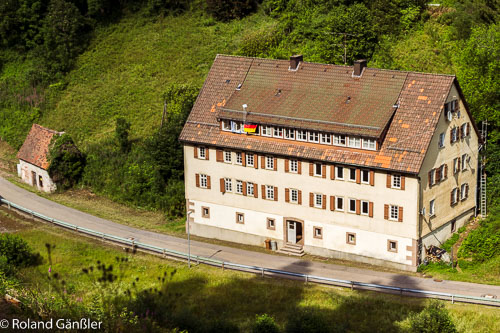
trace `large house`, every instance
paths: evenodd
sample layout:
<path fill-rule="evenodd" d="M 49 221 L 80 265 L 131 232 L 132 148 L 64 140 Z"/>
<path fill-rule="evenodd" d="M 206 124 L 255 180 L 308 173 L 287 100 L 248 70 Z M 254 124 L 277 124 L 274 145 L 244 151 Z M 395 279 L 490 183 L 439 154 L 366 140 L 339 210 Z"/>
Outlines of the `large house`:
<path fill-rule="evenodd" d="M 423 258 L 425 246 L 439 245 L 475 214 L 478 165 L 478 132 L 455 76 L 366 68 L 366 61 L 357 61 L 353 67 L 304 62 L 301 56 L 292 56 L 289 61 L 218 55 L 214 62 L 179 139 L 184 144 L 185 190 L 192 234 L 247 244 L 262 245 L 266 239 L 276 240 L 279 248 L 293 244 L 312 254 L 414 270 Z"/>
<path fill-rule="evenodd" d="M 56 135 L 60 135 L 64 133 L 48 129 L 37 124 L 33 124 L 31 129 L 17 155 L 19 160 L 18 169 L 18 174 L 24 182 L 36 188 L 41 191 L 48 192 L 52 192 L 56 190 L 56 185 L 51 178 L 47 171 L 49 164 L 48 158 L 49 148 L 52 138 Z"/>

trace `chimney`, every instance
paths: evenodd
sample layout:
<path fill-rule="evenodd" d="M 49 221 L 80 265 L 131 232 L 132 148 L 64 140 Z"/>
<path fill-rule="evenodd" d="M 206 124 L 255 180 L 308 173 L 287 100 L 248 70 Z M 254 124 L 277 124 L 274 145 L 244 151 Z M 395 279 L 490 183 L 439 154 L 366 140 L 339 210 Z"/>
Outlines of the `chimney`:
<path fill-rule="evenodd" d="M 289 70 L 297 70 L 299 65 L 299 63 L 303 61 L 303 56 L 301 55 L 294 55 L 290 57 L 290 63 Z"/>
<path fill-rule="evenodd" d="M 361 60 L 356 60 L 354 63 L 354 70 L 353 75 L 356 76 L 361 76 L 362 73 L 364 68 L 367 66 L 367 60 L 363 59 Z"/>

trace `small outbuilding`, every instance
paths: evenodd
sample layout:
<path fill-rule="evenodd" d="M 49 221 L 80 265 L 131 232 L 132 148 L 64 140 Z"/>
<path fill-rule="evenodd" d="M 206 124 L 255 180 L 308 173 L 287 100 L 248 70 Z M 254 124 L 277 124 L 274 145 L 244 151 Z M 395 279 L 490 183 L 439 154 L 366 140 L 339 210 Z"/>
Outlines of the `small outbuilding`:
<path fill-rule="evenodd" d="M 48 158 L 49 150 L 49 146 L 52 140 L 55 135 L 61 135 L 65 132 L 58 132 L 41 126 L 34 123 L 26 139 L 16 157 L 19 159 L 18 170 L 18 174 L 23 181 L 41 191 L 48 192 L 52 192 L 56 190 L 56 185 L 50 177 L 47 171 L 49 164 Z"/>

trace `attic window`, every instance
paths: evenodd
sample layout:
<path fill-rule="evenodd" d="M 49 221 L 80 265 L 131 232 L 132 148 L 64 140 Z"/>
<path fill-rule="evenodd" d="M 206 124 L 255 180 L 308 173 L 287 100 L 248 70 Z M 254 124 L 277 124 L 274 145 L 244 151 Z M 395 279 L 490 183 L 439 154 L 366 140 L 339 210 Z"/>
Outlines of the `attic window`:
<path fill-rule="evenodd" d="M 236 88 L 236 90 L 240 90 L 242 86 L 242 85 L 243 84 L 239 83 Z"/>
<path fill-rule="evenodd" d="M 229 83 L 230 83 L 230 79 L 228 79 L 224 82 Z"/>
<path fill-rule="evenodd" d="M 279 97 L 280 96 L 282 91 L 280 90 L 282 89 L 278 89 L 275 95 L 275 96 Z"/>
<path fill-rule="evenodd" d="M 349 95 L 346 100 L 346 104 L 348 104 L 350 102 L 351 98 Z"/>

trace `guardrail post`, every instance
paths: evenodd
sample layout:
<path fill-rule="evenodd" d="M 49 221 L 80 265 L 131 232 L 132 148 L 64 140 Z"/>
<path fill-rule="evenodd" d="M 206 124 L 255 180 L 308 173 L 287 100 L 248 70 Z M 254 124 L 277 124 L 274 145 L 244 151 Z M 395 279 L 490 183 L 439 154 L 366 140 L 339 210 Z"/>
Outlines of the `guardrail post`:
<path fill-rule="evenodd" d="M 9 201 L 8 204 L 8 209 L 11 210 L 11 206 Z"/>
<path fill-rule="evenodd" d="M 452 304 L 454 304 L 454 296 L 452 293 L 451 298 Z"/>
<path fill-rule="evenodd" d="M 306 273 L 305 278 L 305 282 L 307 285 L 308 281 L 308 276 Z"/>
<path fill-rule="evenodd" d="M 221 266 L 223 271 L 224 271 L 224 263 L 223 261 Z"/>
<path fill-rule="evenodd" d="M 351 280 L 351 291 L 353 291 L 353 282 Z"/>
<path fill-rule="evenodd" d="M 199 265 L 199 256 L 196 256 L 197 260 L 197 265 Z"/>
<path fill-rule="evenodd" d="M 263 278 L 264 276 L 264 268 L 261 268 L 261 274 Z"/>

